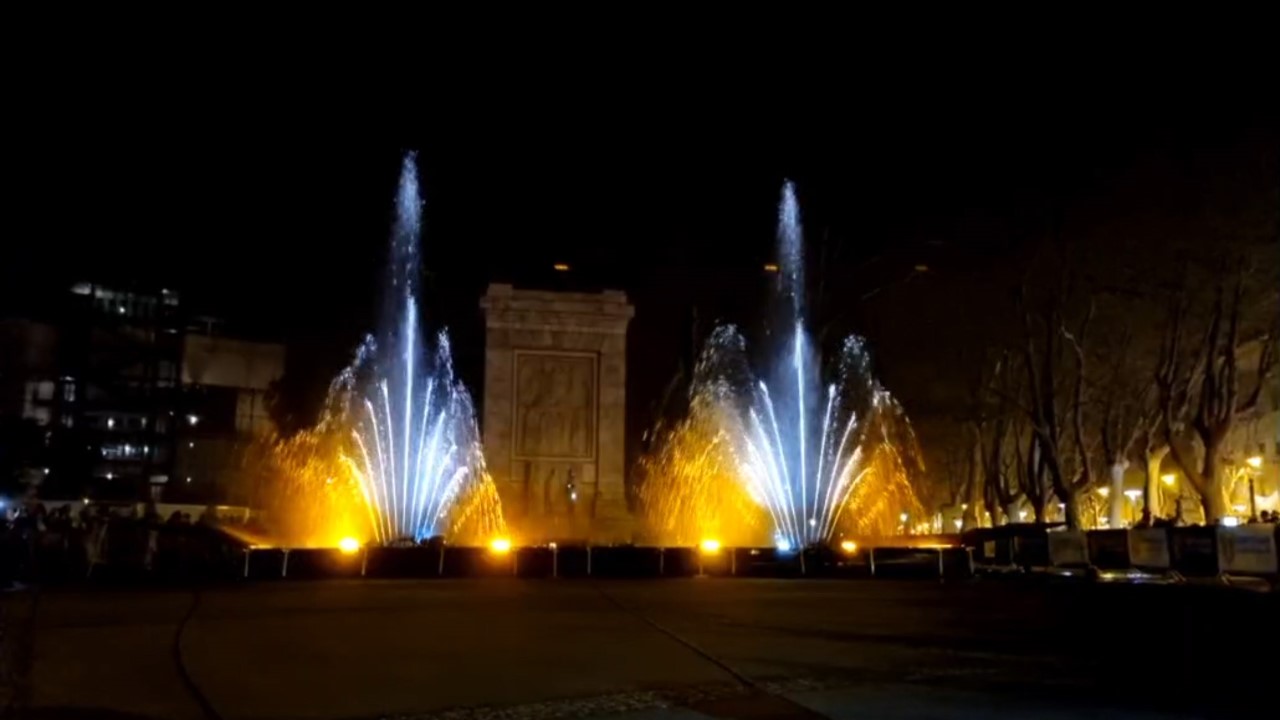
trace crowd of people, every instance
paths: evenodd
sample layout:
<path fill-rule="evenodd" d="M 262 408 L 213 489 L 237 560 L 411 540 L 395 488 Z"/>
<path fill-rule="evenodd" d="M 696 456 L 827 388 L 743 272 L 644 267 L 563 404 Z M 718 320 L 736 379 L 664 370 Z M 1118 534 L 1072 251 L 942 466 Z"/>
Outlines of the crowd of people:
<path fill-rule="evenodd" d="M 0 516 L 0 586 L 34 582 L 55 583 L 87 579 L 126 578 L 177 579 L 226 575 L 233 571 L 242 546 L 224 531 L 212 507 L 193 519 L 191 513 L 175 510 L 162 518 L 155 505 L 114 505 L 103 503 L 64 503 L 50 507 L 36 501 L 5 509 Z"/>

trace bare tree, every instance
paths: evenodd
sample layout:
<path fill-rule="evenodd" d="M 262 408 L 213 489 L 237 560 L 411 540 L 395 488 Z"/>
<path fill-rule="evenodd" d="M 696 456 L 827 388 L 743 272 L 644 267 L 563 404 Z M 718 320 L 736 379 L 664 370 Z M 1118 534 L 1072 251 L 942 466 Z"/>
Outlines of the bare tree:
<path fill-rule="evenodd" d="M 1052 486 L 1049 481 L 1047 467 L 1040 450 L 1038 436 L 1028 423 L 1018 423 L 1014 442 L 1016 478 L 1019 490 L 1031 506 L 1036 523 L 1043 523 L 1046 519 L 1046 505 L 1052 494 Z"/>
<path fill-rule="evenodd" d="M 1016 508 L 1025 493 L 1018 477 L 1022 464 L 1018 455 L 1019 434 L 1016 423 L 1020 410 L 1016 400 L 1020 384 L 1016 376 L 1015 360 L 1011 352 L 1006 351 L 996 360 L 988 393 L 990 410 L 987 425 L 989 429 L 983 450 L 984 498 L 995 525 L 997 517 L 1004 516 L 1007 523 L 1019 520 Z"/>
<path fill-rule="evenodd" d="M 981 526 L 981 510 L 984 506 L 993 524 L 998 524 L 999 517 L 1010 514 L 1009 508 L 1020 499 L 1022 492 L 1017 481 L 1014 449 L 1009 443 L 1013 421 L 1019 411 L 1014 400 L 1019 385 L 1013 374 L 1011 353 L 1007 350 L 993 359 L 986 359 L 979 367 L 977 378 L 970 389 L 969 409 L 965 427 L 968 449 L 968 480 L 963 524 L 966 528 Z"/>
<path fill-rule="evenodd" d="M 1157 392 L 1152 370 L 1155 364 L 1146 332 L 1139 339 L 1133 325 L 1144 323 L 1137 307 L 1114 294 L 1104 295 L 1113 325 L 1112 331 L 1102 328 L 1104 336 L 1116 338 L 1115 342 L 1094 344 L 1088 351 L 1089 363 L 1102 369 L 1086 381 L 1093 397 L 1089 402 L 1095 409 L 1094 425 L 1102 450 L 1102 458 L 1108 473 L 1108 518 L 1110 527 L 1121 527 L 1124 522 L 1124 476 L 1136 451 L 1142 446 L 1143 458 L 1148 461 L 1148 474 L 1154 473 L 1158 482 L 1160 461 L 1164 454 L 1163 445 L 1153 435 L 1158 417 Z M 1149 524 L 1154 495 L 1149 488 L 1144 493 L 1144 516 Z M 1077 348 L 1082 373 L 1086 368 L 1083 363 L 1084 348 Z"/>
<path fill-rule="evenodd" d="M 1158 519 L 1168 515 L 1163 506 L 1162 475 L 1161 469 L 1163 461 L 1168 453 L 1168 444 L 1165 438 L 1163 414 L 1157 402 L 1158 396 L 1152 395 L 1153 400 L 1149 407 L 1144 407 L 1145 411 L 1140 418 L 1141 422 L 1139 440 L 1145 471 L 1143 493 L 1143 508 L 1140 526 L 1150 526 Z"/>
<path fill-rule="evenodd" d="M 1083 527 L 1079 495 L 1094 483 L 1094 477 L 1084 420 L 1085 400 L 1085 368 L 1084 351 L 1093 314 L 1093 303 L 1089 302 L 1087 311 L 1075 329 L 1071 331 L 1063 310 L 1072 294 L 1068 275 L 1063 271 L 1057 292 L 1044 301 L 1037 312 L 1031 308 L 1025 289 L 1021 294 L 1024 335 L 1022 354 L 1026 372 L 1029 419 L 1035 439 L 1034 449 L 1037 460 L 1036 473 L 1045 473 L 1054 493 L 1065 504 L 1067 525 L 1072 528 Z M 1075 363 L 1067 363 L 1066 352 L 1068 343 L 1074 351 Z"/>
<path fill-rule="evenodd" d="M 1069 480 L 1059 464 L 1057 474 L 1051 474 L 1056 492 L 1066 506 L 1067 525 L 1073 529 L 1082 527 L 1082 519 L 1080 511 L 1080 495 L 1094 484 L 1095 475 L 1093 470 L 1092 453 L 1088 442 L 1085 421 L 1085 397 L 1086 357 L 1085 349 L 1090 325 L 1094 316 L 1095 306 L 1091 300 L 1087 313 L 1074 333 L 1068 329 L 1065 320 L 1061 326 L 1061 332 L 1065 340 L 1071 344 L 1076 358 L 1071 406 L 1072 436 L 1074 443 L 1076 472 Z"/>
<path fill-rule="evenodd" d="M 958 507 L 963 503 L 969 484 L 970 453 L 966 437 L 956 437 L 953 432 L 948 440 L 940 443 L 941 448 L 940 459 L 935 465 L 944 477 L 943 489 L 945 493 L 945 504 Z M 963 423 L 955 423 L 952 427 L 963 428 Z"/>
<path fill-rule="evenodd" d="M 1228 506 L 1225 490 L 1226 474 L 1223 467 L 1223 446 L 1238 419 L 1256 407 L 1275 362 L 1275 321 L 1268 324 L 1257 363 L 1254 386 L 1250 392 L 1242 392 L 1241 383 L 1242 370 L 1239 366 L 1240 330 L 1244 291 L 1244 272 L 1237 270 L 1229 291 L 1226 282 L 1217 283 L 1207 330 L 1198 348 L 1184 348 L 1188 331 L 1188 304 L 1184 295 L 1176 299 L 1171 313 L 1157 381 L 1159 387 L 1164 429 L 1170 455 L 1199 496 L 1208 523 L 1216 522 L 1227 514 Z"/>
<path fill-rule="evenodd" d="M 977 363 L 976 372 L 969 386 L 963 428 L 965 445 L 966 477 L 962 507 L 963 530 L 981 527 L 981 515 L 984 501 L 983 442 L 984 427 L 986 423 L 983 406 L 987 367 L 984 358 Z"/>
<path fill-rule="evenodd" d="M 963 512 L 963 526 L 964 530 L 981 527 L 981 511 L 983 507 L 984 491 L 984 481 L 982 447 L 983 422 L 979 419 L 972 419 L 965 426 L 968 442 L 968 477 L 965 488 L 965 498 L 962 504 Z"/>

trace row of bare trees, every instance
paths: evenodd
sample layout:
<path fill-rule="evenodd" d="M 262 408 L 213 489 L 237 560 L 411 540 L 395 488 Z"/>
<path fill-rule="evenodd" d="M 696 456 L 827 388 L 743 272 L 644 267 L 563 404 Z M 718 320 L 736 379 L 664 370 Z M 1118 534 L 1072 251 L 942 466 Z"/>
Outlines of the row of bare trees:
<path fill-rule="evenodd" d="M 1138 167 L 1045 214 L 1053 220 L 1029 232 L 1035 241 L 1012 244 L 1025 254 L 998 258 L 984 278 L 988 287 L 1010 287 L 1005 298 L 975 309 L 980 315 L 964 366 L 970 380 L 958 419 L 962 429 L 943 461 L 961 481 L 952 485 L 952 501 L 965 504 L 964 525 L 978 525 L 984 509 L 993 522 L 1020 520 L 1021 508 L 1041 522 L 1060 505 L 1067 524 L 1080 528 L 1097 504 L 1113 528 L 1125 521 L 1124 475 L 1133 467 L 1144 475 L 1141 523 L 1150 523 L 1176 512 L 1176 499 L 1163 489 L 1162 476 L 1175 473 L 1178 497 L 1199 504 L 1208 523 L 1233 512 L 1227 495 L 1247 456 L 1258 454 L 1258 445 L 1239 447 L 1256 419 L 1280 405 L 1274 374 L 1280 322 L 1280 149 L 1271 141 L 1170 161 L 1166 158 Z M 1275 428 L 1262 429 L 1270 441 Z"/>
<path fill-rule="evenodd" d="M 1119 283 L 1104 273 L 1086 273 L 1072 257 L 1068 243 L 1048 247 L 1018 289 L 1012 304 L 1020 327 L 989 347 L 976 367 L 964 418 L 964 526 L 976 526 L 984 508 L 993 522 L 1020 520 L 1015 508 L 1028 506 L 1036 521 L 1045 522 L 1051 502 L 1059 504 L 1070 527 L 1086 526 L 1083 502 L 1101 487 L 1111 528 L 1124 524 L 1124 476 L 1132 463 L 1145 470 L 1142 523 L 1150 523 L 1174 511 L 1162 505 L 1161 475 L 1175 468 L 1211 523 L 1228 514 L 1229 459 L 1230 439 L 1238 424 L 1261 411 L 1275 364 L 1278 320 L 1274 263 L 1240 252 L 1218 257 L 1211 268 L 1183 266 L 1177 282 Z M 1274 252 L 1274 242 L 1251 248 Z"/>

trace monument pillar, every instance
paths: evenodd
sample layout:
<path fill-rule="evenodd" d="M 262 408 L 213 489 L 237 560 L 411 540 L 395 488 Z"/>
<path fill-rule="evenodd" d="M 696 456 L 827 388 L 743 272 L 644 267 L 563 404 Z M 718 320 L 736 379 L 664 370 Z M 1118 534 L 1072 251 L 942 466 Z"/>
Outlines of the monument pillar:
<path fill-rule="evenodd" d="M 556 540 L 589 540 L 595 543 L 630 542 L 631 526 L 625 495 L 625 421 L 626 329 L 634 311 L 623 292 L 577 293 L 517 289 L 508 284 L 491 284 L 481 303 L 486 316 L 486 346 L 483 406 L 483 436 L 487 463 L 502 499 L 504 515 L 518 543 L 532 543 Z"/>

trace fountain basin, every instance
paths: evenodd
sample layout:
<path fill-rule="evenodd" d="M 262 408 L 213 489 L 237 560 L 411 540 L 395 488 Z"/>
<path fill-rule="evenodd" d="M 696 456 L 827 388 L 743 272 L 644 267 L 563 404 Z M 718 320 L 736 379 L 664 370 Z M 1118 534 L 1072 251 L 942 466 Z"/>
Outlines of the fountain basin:
<path fill-rule="evenodd" d="M 692 547 L 549 545 L 511 547 L 509 551 L 496 552 L 490 547 L 435 544 L 407 547 L 367 546 L 352 554 L 336 548 L 246 548 L 243 577 L 250 580 L 305 580 L 358 578 L 376 579 L 481 578 L 679 578 L 702 577 L 737 578 L 965 578 L 972 574 L 968 549 L 941 545 L 923 546 L 874 547 L 852 553 L 820 545 L 793 552 L 767 547 L 729 547 L 710 552 Z"/>

